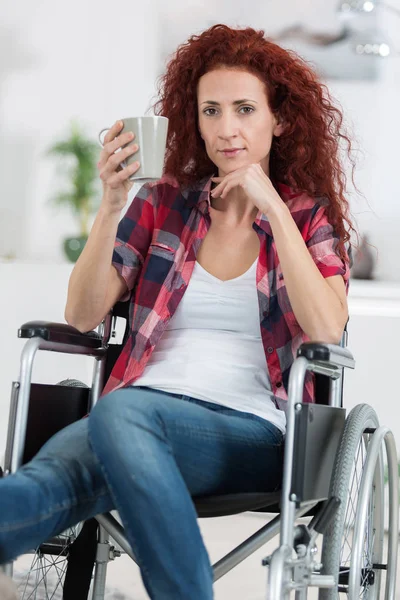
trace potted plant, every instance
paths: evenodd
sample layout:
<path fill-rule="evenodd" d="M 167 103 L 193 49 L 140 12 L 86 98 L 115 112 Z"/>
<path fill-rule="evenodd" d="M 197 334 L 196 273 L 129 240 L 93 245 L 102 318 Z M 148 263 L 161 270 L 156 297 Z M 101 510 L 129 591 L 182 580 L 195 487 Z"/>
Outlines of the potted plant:
<path fill-rule="evenodd" d="M 65 238 L 63 242 L 64 252 L 70 261 L 75 262 L 81 253 L 89 235 L 89 219 L 96 207 L 96 201 L 99 197 L 98 176 L 96 165 L 99 153 L 99 148 L 98 144 L 86 136 L 77 122 L 73 121 L 71 125 L 69 136 L 65 139 L 59 141 L 49 148 L 47 155 L 57 157 L 59 161 L 59 173 L 65 176 L 68 182 L 67 187 L 56 194 L 50 201 L 56 205 L 69 207 L 77 218 L 79 225 L 79 233 L 74 236 Z"/>

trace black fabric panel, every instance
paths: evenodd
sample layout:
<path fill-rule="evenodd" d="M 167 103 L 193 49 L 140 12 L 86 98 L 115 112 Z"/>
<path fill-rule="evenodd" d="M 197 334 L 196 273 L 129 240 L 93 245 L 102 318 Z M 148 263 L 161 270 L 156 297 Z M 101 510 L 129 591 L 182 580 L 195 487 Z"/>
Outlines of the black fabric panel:
<path fill-rule="evenodd" d="M 68 425 L 82 418 L 88 413 L 90 388 L 78 387 L 71 387 L 60 385 L 52 385 L 32 383 L 30 396 L 27 428 L 23 458 L 23 463 L 29 462 L 50 437 Z"/>
<path fill-rule="evenodd" d="M 86 521 L 76 540 L 70 546 L 67 560 L 68 564 L 65 577 L 63 591 L 63 600 L 87 600 L 96 556 L 98 522 L 93 518 Z"/>

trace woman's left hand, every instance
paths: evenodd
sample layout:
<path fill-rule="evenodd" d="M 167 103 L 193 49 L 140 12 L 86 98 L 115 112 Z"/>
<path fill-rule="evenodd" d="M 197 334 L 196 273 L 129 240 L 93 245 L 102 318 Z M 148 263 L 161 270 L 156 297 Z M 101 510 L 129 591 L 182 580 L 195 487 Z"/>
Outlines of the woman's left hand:
<path fill-rule="evenodd" d="M 211 181 L 220 182 L 211 192 L 212 198 L 219 197 L 224 198 L 230 190 L 239 185 L 244 191 L 248 199 L 252 201 L 259 210 L 268 217 L 273 215 L 275 211 L 285 205 L 283 201 L 274 187 L 270 179 L 263 170 L 260 164 L 253 164 L 247 165 L 232 172 L 223 177 L 213 177 Z"/>

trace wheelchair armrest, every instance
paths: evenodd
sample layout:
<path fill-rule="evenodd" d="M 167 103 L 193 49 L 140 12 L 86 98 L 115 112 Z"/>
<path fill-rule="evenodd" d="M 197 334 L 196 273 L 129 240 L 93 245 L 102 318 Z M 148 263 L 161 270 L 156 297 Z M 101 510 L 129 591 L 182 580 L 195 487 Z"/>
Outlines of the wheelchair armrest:
<path fill-rule="evenodd" d="M 297 357 L 302 356 L 313 362 L 326 363 L 339 367 L 355 368 L 355 361 L 352 354 L 349 350 L 338 345 L 313 342 L 304 342 L 299 348 L 297 352 Z"/>
<path fill-rule="evenodd" d="M 82 333 L 77 329 L 69 325 L 65 324 L 42 321 L 31 321 L 24 324 L 18 329 L 18 338 L 28 338 L 39 337 L 47 341 L 55 342 L 77 346 L 82 346 L 88 348 L 99 348 L 103 345 L 101 337 L 96 331 L 90 331 L 86 333 Z"/>

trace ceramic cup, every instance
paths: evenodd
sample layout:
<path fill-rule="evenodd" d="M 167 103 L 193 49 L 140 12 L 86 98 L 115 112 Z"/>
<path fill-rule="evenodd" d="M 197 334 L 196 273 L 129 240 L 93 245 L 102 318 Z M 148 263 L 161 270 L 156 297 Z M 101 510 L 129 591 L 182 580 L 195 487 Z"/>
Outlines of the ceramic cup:
<path fill-rule="evenodd" d="M 168 128 L 168 118 L 160 116 L 141 116 L 122 119 L 124 125 L 119 135 L 123 133 L 131 131 L 135 134 L 135 138 L 129 143 L 133 145 L 138 144 L 139 150 L 120 163 L 123 168 L 136 161 L 139 161 L 140 167 L 134 174 L 129 177 L 130 181 L 143 180 L 158 180 L 162 177 L 164 164 L 164 160 Z M 103 141 L 102 137 L 103 133 L 109 131 L 110 128 L 104 128 L 99 134 L 99 142 L 103 147 Z M 128 144 L 121 147 L 125 148 Z"/>

